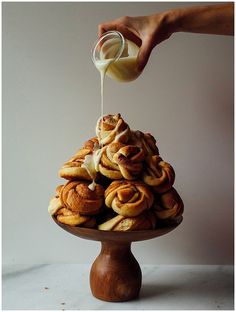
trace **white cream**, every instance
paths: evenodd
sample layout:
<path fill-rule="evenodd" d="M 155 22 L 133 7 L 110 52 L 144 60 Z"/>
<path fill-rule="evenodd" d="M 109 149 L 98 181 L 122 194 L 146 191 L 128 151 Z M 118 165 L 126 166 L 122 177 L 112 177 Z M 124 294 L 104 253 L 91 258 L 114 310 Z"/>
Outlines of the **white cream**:
<path fill-rule="evenodd" d="M 100 116 L 97 122 L 95 132 L 97 136 L 99 142 L 99 146 L 102 146 L 101 141 L 100 143 L 101 139 L 100 133 L 101 131 L 101 127 L 99 127 L 100 121 L 103 122 L 100 120 L 104 117 L 101 116 L 101 118 Z"/>
<path fill-rule="evenodd" d="M 48 208 L 48 212 L 53 216 L 60 208 L 62 208 L 61 202 L 59 197 L 53 197 L 50 201 Z"/>
<path fill-rule="evenodd" d="M 127 40 L 125 44 L 123 52 L 120 58 L 115 61 L 115 57 L 119 49 L 120 41 L 116 39 L 111 39 L 106 42 L 103 45 L 100 52 L 100 59 L 95 61 L 95 67 L 99 70 L 100 74 L 101 82 L 101 113 L 100 117 L 97 122 L 96 129 L 96 134 L 98 138 L 99 142 L 99 148 L 95 148 L 93 154 L 86 155 L 83 163 L 81 167 L 85 168 L 92 179 L 92 183 L 88 186 L 91 190 L 95 190 L 96 184 L 95 180 L 96 180 L 97 173 L 99 170 L 99 165 L 102 153 L 103 147 L 103 141 L 100 134 L 102 127 L 103 118 L 104 114 L 104 83 L 105 77 L 111 67 L 111 70 L 109 76 L 115 79 L 126 81 L 132 80 L 131 73 L 132 69 L 136 68 L 136 60 L 138 51 L 138 47 L 133 43 Z M 129 130 L 127 129 L 116 135 L 115 140 L 116 141 Z M 130 53 L 133 56 L 129 56 Z M 120 73 L 121 68 L 122 72 Z"/>
<path fill-rule="evenodd" d="M 121 56 L 120 55 L 120 59 L 116 60 L 117 52 L 119 51 L 120 47 L 120 39 L 116 38 L 114 38 L 104 42 L 104 43 L 101 48 L 100 53 L 100 59 L 95 60 L 95 65 L 97 69 L 98 69 L 100 73 L 101 85 L 101 118 L 103 118 L 104 114 L 104 83 L 106 74 L 110 68 L 116 64 L 114 68 L 116 74 L 117 68 L 119 69 L 119 61 L 122 59 L 125 60 L 131 52 L 134 53 L 136 45 L 135 46 L 132 42 L 130 46 L 128 43 L 130 41 L 125 41 L 125 44 L 124 49 Z M 120 63 L 122 66 L 122 63 L 124 67 L 129 66 L 131 65 L 132 61 L 128 61 L 127 64 L 123 64 L 123 62 Z M 120 76 L 119 80 L 122 80 Z"/>
<path fill-rule="evenodd" d="M 125 129 L 121 132 L 116 135 L 114 140 L 115 142 L 119 142 L 119 140 L 122 136 L 127 134 L 129 130 L 128 126 L 126 129 Z"/>
<path fill-rule="evenodd" d="M 93 155 L 94 165 L 94 169 L 95 167 L 96 172 L 99 172 L 99 165 L 102 154 L 104 148 L 102 148 L 97 150 L 96 150 Z"/>
<path fill-rule="evenodd" d="M 93 180 L 91 184 L 88 185 L 88 188 L 92 191 L 94 191 L 96 187 L 96 182 Z"/>
<path fill-rule="evenodd" d="M 99 170 L 99 165 L 102 154 L 103 149 L 98 147 L 96 148 L 95 146 L 96 150 L 94 150 L 93 154 L 86 155 L 83 163 L 80 167 L 85 168 L 92 179 L 92 183 L 87 187 L 94 192 L 96 185 L 95 179 L 96 180 L 97 173 Z"/>
<path fill-rule="evenodd" d="M 101 118 L 103 117 L 104 113 L 104 83 L 105 77 L 107 70 L 110 65 L 114 60 L 112 59 L 108 59 L 110 60 L 103 59 L 105 60 L 97 60 L 95 64 L 100 73 L 101 83 Z"/>
<path fill-rule="evenodd" d="M 139 51 L 139 47 L 133 42 L 126 39 L 125 43 L 125 47 L 123 52 L 119 59 L 115 60 L 114 56 L 115 57 L 119 48 L 118 43 L 116 38 L 108 40 L 106 43 L 104 43 L 100 52 L 100 60 L 95 61 L 95 65 L 101 74 L 102 80 L 104 80 L 104 76 L 106 75 L 113 79 L 118 81 L 125 82 L 131 81 L 137 78 L 141 74 L 137 69 L 137 58 Z"/>

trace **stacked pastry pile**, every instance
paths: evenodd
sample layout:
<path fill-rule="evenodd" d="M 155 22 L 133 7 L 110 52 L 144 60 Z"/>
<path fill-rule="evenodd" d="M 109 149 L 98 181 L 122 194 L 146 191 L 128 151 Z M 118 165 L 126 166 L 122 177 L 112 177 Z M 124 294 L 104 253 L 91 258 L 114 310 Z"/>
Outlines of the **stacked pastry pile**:
<path fill-rule="evenodd" d="M 55 196 L 51 199 L 48 210 L 58 221 L 67 225 L 118 231 L 142 230 L 153 229 L 175 223 L 179 223 L 182 218 L 183 208 L 183 202 L 174 187 L 175 174 L 171 165 L 161 159 L 154 137 L 150 134 L 139 131 L 132 131 L 119 114 L 115 115 L 108 115 L 98 121 L 96 129 L 96 136 L 85 143 L 83 147 L 67 162 L 60 168 L 59 175 L 69 181 L 57 187 Z"/>

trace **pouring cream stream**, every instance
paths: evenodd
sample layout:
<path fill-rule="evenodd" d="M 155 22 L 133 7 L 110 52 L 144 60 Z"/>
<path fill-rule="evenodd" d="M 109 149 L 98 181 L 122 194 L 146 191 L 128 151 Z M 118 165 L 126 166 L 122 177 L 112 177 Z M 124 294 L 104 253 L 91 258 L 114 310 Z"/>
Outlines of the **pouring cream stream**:
<path fill-rule="evenodd" d="M 128 45 L 126 40 L 124 46 L 122 53 L 117 60 L 117 56 L 120 50 L 121 46 L 121 40 L 118 38 L 113 38 L 108 40 L 101 46 L 100 53 L 100 58 L 95 60 L 94 63 L 100 74 L 101 86 L 100 84 L 101 94 L 101 114 L 98 120 L 96 128 L 96 132 L 99 142 L 99 146 L 95 147 L 93 153 L 85 156 L 84 162 L 81 167 L 85 168 L 93 180 L 91 184 L 88 186 L 90 190 L 94 191 L 96 187 L 96 177 L 99 170 L 99 164 L 102 154 L 103 148 L 103 144 L 102 139 L 99 134 L 101 130 L 102 126 L 103 119 L 104 113 L 104 86 L 105 76 L 111 67 L 111 70 L 109 76 L 114 77 L 121 81 L 126 81 L 133 80 L 132 68 L 135 68 L 136 56 L 129 56 L 128 51 Z M 134 50 L 138 53 L 135 49 L 136 45 L 132 44 L 129 47 L 132 51 Z M 123 67 L 123 75 L 122 72 L 119 76 L 119 66 Z M 115 139 L 115 141 L 125 133 L 121 132 Z"/>

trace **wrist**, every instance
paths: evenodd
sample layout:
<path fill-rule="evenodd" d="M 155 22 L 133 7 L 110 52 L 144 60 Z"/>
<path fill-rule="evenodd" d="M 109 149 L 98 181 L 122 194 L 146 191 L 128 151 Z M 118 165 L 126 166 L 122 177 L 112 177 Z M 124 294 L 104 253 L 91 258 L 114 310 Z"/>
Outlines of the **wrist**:
<path fill-rule="evenodd" d="M 167 11 L 163 13 L 165 17 L 165 18 L 169 33 L 172 34 L 178 32 L 180 32 L 182 27 L 181 26 L 181 11 L 177 9 L 173 9 L 168 11 Z"/>
<path fill-rule="evenodd" d="M 166 37 L 170 37 L 173 33 L 180 31 L 180 16 L 179 11 L 175 10 L 164 11 L 166 12 L 156 14 L 151 16 L 151 20 L 153 21 L 153 27 L 158 34 L 159 36 L 160 32 Z"/>

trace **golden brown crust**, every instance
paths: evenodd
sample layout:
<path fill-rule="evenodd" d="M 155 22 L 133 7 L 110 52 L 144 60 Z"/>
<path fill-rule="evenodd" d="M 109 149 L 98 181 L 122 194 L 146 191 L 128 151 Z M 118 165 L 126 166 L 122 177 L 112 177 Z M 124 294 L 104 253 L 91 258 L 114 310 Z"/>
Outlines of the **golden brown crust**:
<path fill-rule="evenodd" d="M 69 209 L 65 208 L 61 208 L 61 209 L 57 211 L 56 217 L 59 222 L 72 226 L 82 226 L 91 228 L 95 227 L 96 223 L 96 219 L 94 217 L 82 216 L 78 213 L 73 212 Z"/>
<path fill-rule="evenodd" d="M 98 226 L 98 229 L 102 230 L 111 231 L 124 231 L 145 230 L 151 230 L 155 229 L 156 223 L 156 218 L 155 214 L 151 211 L 147 211 L 135 217 L 126 217 L 119 215 L 118 215 L 111 219 Z"/>
<path fill-rule="evenodd" d="M 93 151 L 99 146 L 99 142 L 97 137 L 94 137 L 85 142 L 83 148 L 88 149 L 91 151 Z"/>
<path fill-rule="evenodd" d="M 89 183 L 84 181 L 70 181 L 65 184 L 61 191 L 60 197 L 62 204 L 73 212 L 81 213 L 79 214 L 84 215 L 94 215 L 99 213 L 103 204 L 104 198 L 104 190 L 102 186 L 98 184 L 96 184 L 94 191 L 88 189 Z"/>
<path fill-rule="evenodd" d="M 82 165 L 84 162 L 85 158 L 87 155 L 91 155 L 94 151 L 94 150 L 98 148 L 99 144 L 97 137 L 94 137 L 85 142 L 83 148 L 79 149 L 74 156 L 71 157 L 62 167 L 59 171 L 59 176 L 68 180 L 80 179 L 83 180 L 92 181 L 92 179 L 86 168 L 83 168 Z"/>
<path fill-rule="evenodd" d="M 144 210 L 148 209 L 152 206 L 153 200 L 153 195 L 149 189 L 143 182 L 139 181 L 126 181 L 122 180 L 120 181 L 113 181 L 110 185 L 105 192 L 105 202 L 106 206 L 113 209 L 117 213 L 124 216 L 128 217 L 132 217 L 141 214 Z"/>
<path fill-rule="evenodd" d="M 54 196 L 59 197 L 60 195 L 60 193 L 64 185 L 59 185 L 58 187 L 57 185 L 56 191 L 56 195 Z"/>
<path fill-rule="evenodd" d="M 122 143 L 118 142 L 113 142 L 104 147 L 102 153 L 99 166 L 99 172 L 110 179 L 115 180 L 123 178 L 118 165 L 114 160 L 114 155 L 118 152 L 120 148 L 124 146 Z"/>
<path fill-rule="evenodd" d="M 85 157 L 86 156 L 92 153 L 92 151 L 91 150 L 86 148 L 82 148 L 67 162 L 65 163 L 59 171 L 59 176 L 68 180 L 77 179 L 92 181 L 91 177 L 85 168 L 81 167 L 84 161 Z"/>
<path fill-rule="evenodd" d="M 73 226 L 93 227 L 100 223 L 99 230 L 125 231 L 153 229 L 157 227 L 182 221 L 183 203 L 173 186 L 175 178 L 175 172 L 170 164 L 162 160 L 154 137 L 149 133 L 144 133 L 140 131 L 131 131 L 128 125 L 122 118 L 120 114 L 115 115 L 108 115 L 99 120 L 96 127 L 97 136 L 90 139 L 84 143 L 82 148 L 62 166 L 58 174 L 69 181 L 65 184 L 57 187 L 56 194 L 51 200 L 48 208 L 50 213 L 57 217 L 58 221 Z"/>
<path fill-rule="evenodd" d="M 98 229 L 100 230 L 109 231 L 113 230 L 113 229 L 119 222 L 125 218 L 125 217 L 120 215 L 116 215 L 116 216 L 112 218 L 107 220 L 103 223 L 99 225 L 98 224 Z"/>
<path fill-rule="evenodd" d="M 139 147 L 132 145 L 128 145 L 119 149 L 119 150 L 114 156 L 114 160 L 118 165 L 121 173 L 123 177 L 127 180 L 133 180 L 138 178 L 138 177 L 141 173 L 143 166 L 144 154 L 143 150 Z"/>
<path fill-rule="evenodd" d="M 153 209 L 158 219 L 164 221 L 169 221 L 178 222 L 181 218 L 183 213 L 184 207 L 183 201 L 177 191 L 172 187 L 170 190 L 163 194 L 159 195 L 155 201 Z"/>
<path fill-rule="evenodd" d="M 146 156 L 159 155 L 159 151 L 157 146 L 156 145 L 156 141 L 154 137 L 149 133 L 144 133 L 140 131 L 131 131 L 131 135 L 128 144 L 134 145 L 140 147 L 143 151 L 145 155 Z"/>
<path fill-rule="evenodd" d="M 161 157 L 157 155 L 153 155 L 155 156 L 148 156 L 145 160 L 145 169 L 143 175 L 143 180 L 147 185 L 151 186 L 156 193 L 163 193 L 169 190 L 172 186 L 174 182 L 175 178 L 175 173 L 173 167 L 169 164 L 167 162 L 163 161 Z"/>
<path fill-rule="evenodd" d="M 115 114 L 117 115 L 109 115 L 105 116 L 101 119 L 99 121 L 97 125 L 96 131 L 100 144 L 105 145 L 114 142 L 126 143 L 129 139 L 130 135 L 130 129 L 129 127 L 122 118 L 120 114 Z"/>

